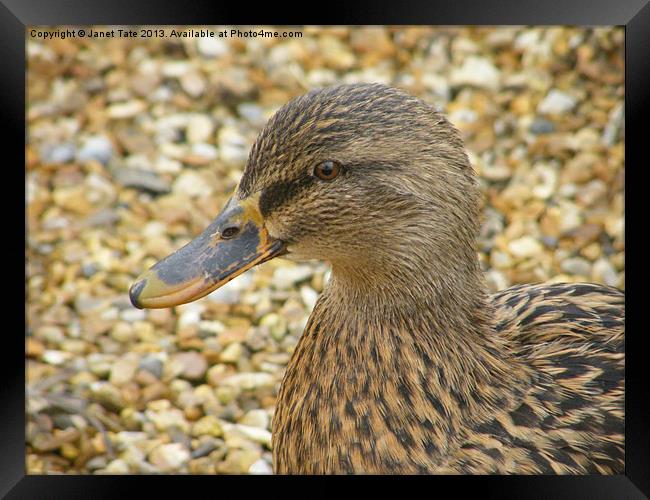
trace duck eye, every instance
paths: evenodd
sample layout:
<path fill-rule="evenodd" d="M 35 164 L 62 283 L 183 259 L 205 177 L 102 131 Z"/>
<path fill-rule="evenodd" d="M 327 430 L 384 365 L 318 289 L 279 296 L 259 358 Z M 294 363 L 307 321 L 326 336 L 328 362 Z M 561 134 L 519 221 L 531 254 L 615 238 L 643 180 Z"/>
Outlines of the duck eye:
<path fill-rule="evenodd" d="M 341 167 L 339 163 L 329 160 L 328 160 L 321 163 L 314 168 L 314 173 L 319 179 L 323 180 L 328 181 L 332 180 L 338 176 L 341 170 Z"/>

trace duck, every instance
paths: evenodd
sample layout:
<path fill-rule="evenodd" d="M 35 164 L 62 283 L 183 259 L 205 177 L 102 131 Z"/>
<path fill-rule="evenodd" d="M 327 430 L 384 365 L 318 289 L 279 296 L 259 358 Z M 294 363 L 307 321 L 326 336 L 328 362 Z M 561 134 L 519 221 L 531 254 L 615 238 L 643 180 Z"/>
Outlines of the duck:
<path fill-rule="evenodd" d="M 131 301 L 138 308 L 167 308 L 201 298 L 252 267 L 279 256 L 295 261 L 319 260 L 330 264 L 332 274 L 316 303 L 289 362 L 278 393 L 272 425 L 273 470 L 277 474 L 613 474 L 624 472 L 624 291 L 593 283 L 522 284 L 491 294 L 477 257 L 477 235 L 480 227 L 481 191 L 460 134 L 440 110 L 402 90 L 378 83 L 340 85 L 312 90 L 286 103 L 268 121 L 253 144 L 242 177 L 225 207 L 200 235 L 141 275 L 129 289 Z"/>

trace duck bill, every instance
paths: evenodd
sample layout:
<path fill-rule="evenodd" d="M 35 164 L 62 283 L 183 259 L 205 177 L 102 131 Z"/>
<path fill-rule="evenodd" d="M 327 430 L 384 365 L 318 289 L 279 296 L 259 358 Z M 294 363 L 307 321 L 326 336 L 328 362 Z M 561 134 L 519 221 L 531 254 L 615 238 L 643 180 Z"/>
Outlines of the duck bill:
<path fill-rule="evenodd" d="M 215 220 L 197 237 L 179 250 L 157 263 L 142 275 L 138 279 L 131 287 L 129 293 L 132 304 L 138 308 L 166 308 L 194 301 L 208 294 L 231 280 L 243 272 L 284 252 L 286 247 L 282 241 L 271 238 L 264 226 L 262 216 L 259 210 L 258 195 L 238 201 L 234 195 Z M 237 228 L 238 232 L 231 236 L 226 228 Z"/>

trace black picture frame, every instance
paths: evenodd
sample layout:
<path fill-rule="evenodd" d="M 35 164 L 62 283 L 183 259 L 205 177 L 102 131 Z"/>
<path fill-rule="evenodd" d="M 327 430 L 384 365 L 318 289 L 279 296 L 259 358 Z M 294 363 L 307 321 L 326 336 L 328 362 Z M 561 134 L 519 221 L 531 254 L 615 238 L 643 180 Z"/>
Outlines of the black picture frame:
<path fill-rule="evenodd" d="M 157 489 L 169 494 L 181 480 L 183 494 L 202 494 L 202 487 L 211 495 L 223 494 L 221 487 L 238 478 L 218 476 L 47 476 L 25 475 L 25 399 L 24 338 L 19 327 L 13 328 L 11 311 L 20 310 L 17 292 L 10 285 L 9 272 L 20 268 L 13 264 L 13 234 L 18 239 L 21 229 L 28 230 L 13 214 L 22 208 L 12 204 L 24 203 L 18 187 L 24 179 L 17 164 L 24 163 L 25 117 L 26 27 L 37 25 L 156 24 L 320 24 L 355 25 L 359 24 L 496 25 L 620 25 L 626 30 L 625 101 L 626 133 L 626 268 L 631 269 L 626 278 L 627 339 L 626 364 L 626 473 L 618 476 L 508 476 L 397 478 L 336 478 L 335 492 L 343 485 L 348 489 L 357 480 L 380 482 L 425 480 L 424 492 L 450 491 L 457 497 L 477 488 L 480 497 L 517 498 L 627 499 L 650 497 L 650 385 L 646 357 L 643 299 L 646 276 L 642 262 L 645 204 L 641 203 L 643 183 L 638 180 L 648 161 L 646 152 L 648 140 L 645 125 L 650 114 L 650 0 L 497 0 L 478 2 L 473 0 L 346 3 L 333 1 L 312 5 L 311 13 L 294 5 L 290 15 L 281 14 L 275 3 L 250 5 L 190 0 L 145 2 L 136 0 L 104 2 L 93 0 L 0 0 L 0 50 L 2 69 L 0 84 L 4 137 L 6 141 L 4 175 L 11 178 L 5 183 L 3 227 L 16 222 L 17 228 L 8 228 L 3 247 L 3 273 L 7 280 L 0 366 L 6 372 L 0 383 L 0 496 L 8 498 L 113 498 L 133 493 L 143 480 L 150 495 Z M 298 480 L 302 482 L 296 490 L 303 496 L 311 478 L 261 477 L 241 477 L 237 487 L 246 494 L 252 486 L 262 486 L 271 494 L 280 493 L 285 497 L 291 485 L 274 481 Z M 323 487 L 333 478 L 317 478 Z M 15 162 L 7 159 L 9 151 L 15 153 Z M 16 276 L 17 289 L 21 277 Z"/>

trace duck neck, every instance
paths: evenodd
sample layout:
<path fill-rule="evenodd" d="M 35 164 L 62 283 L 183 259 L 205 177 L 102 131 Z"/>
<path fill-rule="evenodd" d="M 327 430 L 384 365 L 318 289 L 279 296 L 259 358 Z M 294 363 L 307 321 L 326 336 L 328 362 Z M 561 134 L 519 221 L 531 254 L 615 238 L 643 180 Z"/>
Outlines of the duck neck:
<path fill-rule="evenodd" d="M 275 429 L 280 453 L 277 457 L 280 471 L 306 463 L 303 472 L 324 470 L 322 463 L 339 464 L 341 471 L 368 472 L 390 466 L 394 471 L 411 472 L 431 470 L 433 464 L 440 463 L 460 441 L 462 429 L 492 414 L 496 406 L 506 406 L 525 382 L 525 373 L 502 339 L 495 333 L 493 314 L 486 291 L 479 278 L 473 291 L 466 290 L 468 281 L 457 281 L 466 288 L 442 288 L 421 280 L 410 284 L 409 293 L 397 293 L 394 280 L 389 283 L 359 281 L 359 277 L 334 266 L 331 280 L 317 303 L 290 363 L 279 396 Z M 356 462 L 338 461 L 333 452 L 345 457 L 344 451 L 351 445 L 369 448 Z M 323 449 L 310 454 L 303 443 L 289 442 L 305 433 Z M 319 457 L 317 462 L 309 462 L 314 456 Z"/>
<path fill-rule="evenodd" d="M 483 275 L 477 263 L 470 266 L 450 270 L 449 274 L 420 272 L 411 274 L 404 269 L 394 270 L 384 267 L 379 280 L 376 271 L 364 275 L 363 270 L 333 269 L 332 277 L 323 296 L 323 303 L 328 309 L 330 321 L 337 321 L 348 336 L 339 340 L 353 345 L 356 359 L 350 359 L 351 366 L 367 365 L 373 362 L 372 353 L 364 352 L 364 346 L 376 346 L 392 359 L 396 356 L 404 361 L 395 366 L 394 378 L 385 377 L 386 383 L 414 376 L 414 372 L 437 372 L 438 383 L 432 383 L 429 387 L 439 401 L 447 401 L 452 418 L 462 419 L 482 408 L 486 408 L 500 400 L 498 392 L 508 393 L 521 382 L 522 374 L 518 360 L 512 352 L 507 340 L 495 330 L 495 313 Z M 379 360 L 376 370 L 380 371 L 386 367 Z"/>

